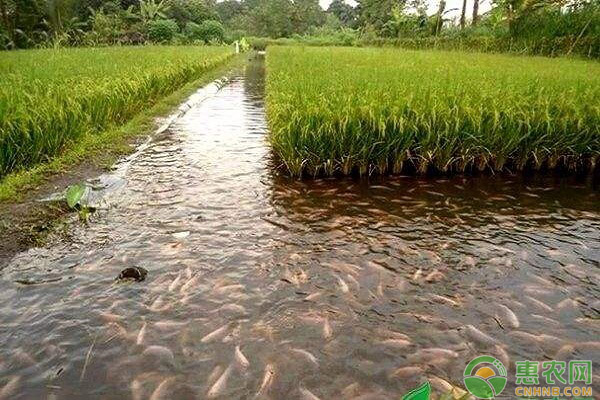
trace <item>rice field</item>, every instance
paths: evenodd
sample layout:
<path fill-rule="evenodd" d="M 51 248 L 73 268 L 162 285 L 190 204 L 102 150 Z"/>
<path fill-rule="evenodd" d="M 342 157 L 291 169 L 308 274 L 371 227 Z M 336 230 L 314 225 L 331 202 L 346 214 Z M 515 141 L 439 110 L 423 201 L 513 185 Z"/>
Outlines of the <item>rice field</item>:
<path fill-rule="evenodd" d="M 158 99 L 174 91 L 186 83 L 197 79 L 207 71 L 222 63 L 234 54 L 227 47 L 145 46 L 133 47 L 15 51 L 1 53 L 0 61 L 0 177 L 12 171 L 46 161 L 83 136 L 104 130 L 110 125 L 123 123 Z"/>
<path fill-rule="evenodd" d="M 453 52 L 363 48 L 314 48 L 273 46 L 267 50 L 266 102 L 271 144 L 275 154 L 292 176 L 319 175 L 395 173 L 457 172 L 491 170 L 553 169 L 586 170 L 594 169 L 600 153 L 600 63 L 580 60 Z"/>

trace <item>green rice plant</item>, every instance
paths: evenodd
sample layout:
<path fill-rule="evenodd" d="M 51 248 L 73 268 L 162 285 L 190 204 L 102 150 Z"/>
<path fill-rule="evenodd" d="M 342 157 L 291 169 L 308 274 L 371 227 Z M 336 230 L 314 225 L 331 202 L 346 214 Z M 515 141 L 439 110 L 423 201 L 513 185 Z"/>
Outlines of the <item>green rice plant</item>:
<path fill-rule="evenodd" d="M 600 64 L 589 61 L 472 53 L 364 48 L 322 48 L 291 46 L 287 47 L 273 46 L 267 50 L 266 101 L 271 143 L 274 153 L 292 176 L 308 175 L 363 174 L 409 171 L 420 173 L 431 171 L 445 172 L 564 167 L 572 170 L 593 168 L 600 153 Z"/>
<path fill-rule="evenodd" d="M 164 96 L 174 91 L 186 83 L 197 79 L 202 75 L 233 56 L 232 50 L 225 47 L 193 47 L 145 46 L 139 47 L 34 50 L 5 52 L 0 53 L 0 177 L 14 170 L 31 166 L 48 160 L 85 135 L 101 132 L 110 126 L 123 123 Z"/>

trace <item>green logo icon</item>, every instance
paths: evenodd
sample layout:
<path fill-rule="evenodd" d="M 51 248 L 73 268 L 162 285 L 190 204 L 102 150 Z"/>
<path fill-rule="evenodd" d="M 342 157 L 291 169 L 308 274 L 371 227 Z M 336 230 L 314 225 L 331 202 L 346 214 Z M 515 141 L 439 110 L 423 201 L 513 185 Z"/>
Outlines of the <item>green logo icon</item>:
<path fill-rule="evenodd" d="M 507 381 L 507 372 L 505 366 L 496 358 L 489 356 L 480 356 L 471 361 L 464 370 L 464 383 L 467 389 L 471 394 L 480 399 L 490 399 L 500 394 L 505 388 Z"/>

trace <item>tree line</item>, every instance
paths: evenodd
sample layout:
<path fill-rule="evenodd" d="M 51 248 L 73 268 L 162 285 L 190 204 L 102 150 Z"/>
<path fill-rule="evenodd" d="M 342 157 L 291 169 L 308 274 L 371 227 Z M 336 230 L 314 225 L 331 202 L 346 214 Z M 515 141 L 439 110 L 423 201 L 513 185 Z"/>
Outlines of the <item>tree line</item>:
<path fill-rule="evenodd" d="M 428 15 L 425 0 L 359 0 L 356 8 L 340 0 L 333 0 L 327 10 L 322 9 L 317 0 L 226 0 L 219 2 L 212 0 L 0 0 L 0 49 L 58 46 L 137 44 L 150 42 L 173 43 L 209 43 L 230 42 L 246 36 L 277 38 L 303 36 L 347 35 L 384 38 L 419 38 L 437 36 L 482 36 L 532 38 L 581 37 L 600 37 L 600 0 L 494 0 L 491 10 L 483 14 L 479 12 L 480 0 L 474 0 L 469 10 L 464 0 L 460 10 L 448 10 L 445 0 L 439 0 L 437 12 Z M 454 17 L 449 17 L 452 11 L 461 11 Z"/>

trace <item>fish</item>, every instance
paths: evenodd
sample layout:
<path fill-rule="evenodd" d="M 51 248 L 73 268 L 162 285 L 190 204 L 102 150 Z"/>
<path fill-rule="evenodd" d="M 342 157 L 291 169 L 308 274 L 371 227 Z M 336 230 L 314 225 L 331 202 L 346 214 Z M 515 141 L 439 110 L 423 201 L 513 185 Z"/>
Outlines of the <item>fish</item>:
<path fill-rule="evenodd" d="M 480 344 L 489 345 L 497 344 L 497 340 L 485 333 L 480 330 L 472 325 L 466 325 L 466 331 L 469 337 L 473 340 L 480 343 Z"/>
<path fill-rule="evenodd" d="M 576 350 L 575 346 L 571 344 L 567 344 L 563 346 L 557 351 L 553 359 L 565 361 L 570 357 L 575 354 Z"/>
<path fill-rule="evenodd" d="M 213 312 L 223 312 L 223 311 L 227 312 L 231 312 L 235 313 L 244 314 L 246 313 L 246 309 L 244 306 L 233 303 L 231 303 L 222 306 L 218 309 Z"/>
<path fill-rule="evenodd" d="M 268 391 L 274 379 L 275 373 L 275 369 L 273 365 L 272 364 L 268 364 L 265 366 L 265 370 L 262 382 L 255 396 L 255 397 L 259 397 L 263 395 L 266 391 Z"/>
<path fill-rule="evenodd" d="M 445 380 L 440 378 L 436 376 L 435 376 L 428 377 L 432 387 L 436 389 L 440 392 L 443 393 L 447 393 L 453 391 L 454 387 L 454 386 Z"/>
<path fill-rule="evenodd" d="M 179 284 L 182 278 L 182 273 L 180 272 L 177 276 L 171 283 L 168 288 L 168 291 L 171 292 L 175 291 L 175 290 Z"/>
<path fill-rule="evenodd" d="M 304 298 L 304 301 L 311 301 L 321 296 L 323 294 L 320 292 L 316 292 L 309 295 Z"/>
<path fill-rule="evenodd" d="M 541 301 L 534 298 L 530 296 L 525 296 L 526 300 L 527 299 L 534 304 L 545 311 L 549 312 L 553 312 L 553 309 L 549 306 Z"/>
<path fill-rule="evenodd" d="M 250 363 L 249 362 L 245 355 L 241 352 L 240 346 L 239 345 L 235 347 L 235 359 L 240 366 L 244 369 L 248 367 Z"/>
<path fill-rule="evenodd" d="M 145 322 L 144 322 L 138 333 L 136 340 L 136 344 L 139 345 L 143 344 L 146 334 L 147 327 L 147 323 Z"/>
<path fill-rule="evenodd" d="M 493 349 L 494 349 L 494 353 L 498 359 L 502 362 L 504 366 L 508 369 L 510 365 L 510 359 L 508 354 L 504 348 L 499 345 L 495 345 Z"/>
<path fill-rule="evenodd" d="M 435 301 L 439 303 L 445 303 L 452 306 L 459 306 L 460 304 L 456 301 L 446 296 L 434 294 L 429 294 L 430 298 Z"/>
<path fill-rule="evenodd" d="M 231 291 L 243 290 L 246 286 L 239 284 L 231 284 L 233 285 L 228 285 L 219 287 L 214 289 L 214 293 L 220 294 L 224 294 Z"/>
<path fill-rule="evenodd" d="M 520 326 L 520 322 L 518 318 L 514 312 L 508 307 L 502 304 L 496 306 L 497 311 L 496 316 L 501 322 L 503 326 L 506 326 L 517 330 Z"/>
<path fill-rule="evenodd" d="M 354 382 L 345 387 L 341 392 L 342 398 L 346 399 L 356 395 L 357 394 L 360 387 L 359 383 L 355 382 Z"/>
<path fill-rule="evenodd" d="M 100 315 L 100 317 L 103 321 L 108 322 L 120 322 L 123 318 L 124 317 L 111 313 L 105 312 L 101 312 Z"/>
<path fill-rule="evenodd" d="M 207 398 L 213 398 L 218 396 L 222 394 L 226 386 L 228 380 L 234 366 L 229 365 L 221 375 L 211 387 L 207 393 Z"/>
<path fill-rule="evenodd" d="M 417 268 L 419 269 L 413 274 L 412 279 L 414 281 L 416 281 L 420 279 L 423 273 L 422 269 L 421 268 Z"/>
<path fill-rule="evenodd" d="M 578 307 L 578 303 L 570 298 L 566 298 L 558 303 L 555 308 L 559 310 L 570 308 L 568 309 L 577 309 Z"/>
<path fill-rule="evenodd" d="M 192 277 L 186 282 L 186 283 L 181 286 L 180 291 L 181 294 L 184 294 L 190 290 L 196 285 L 197 285 L 199 279 L 197 275 Z"/>
<path fill-rule="evenodd" d="M 336 276 L 340 289 L 343 293 L 347 293 L 349 292 L 349 288 L 345 281 L 340 277 L 338 276 Z"/>
<path fill-rule="evenodd" d="M 149 400 L 169 400 L 170 398 L 168 388 L 175 380 L 175 377 L 171 377 L 163 380 L 157 387 L 151 395 Z"/>
<path fill-rule="evenodd" d="M 137 378 L 132 381 L 130 385 L 131 393 L 132 400 L 143 400 L 144 397 L 143 388 L 142 382 L 138 379 Z"/>
<path fill-rule="evenodd" d="M 425 277 L 425 281 L 429 283 L 432 283 L 439 282 L 445 278 L 445 275 L 441 272 L 437 270 L 434 270 Z"/>
<path fill-rule="evenodd" d="M 11 398 L 12 398 L 12 396 L 16 394 L 20 385 L 21 377 L 19 376 L 12 376 L 8 381 L 0 390 L 0 400 L 7 400 Z"/>
<path fill-rule="evenodd" d="M 204 336 L 201 340 L 202 343 L 207 343 L 218 339 L 224 337 L 226 333 L 229 328 L 229 324 L 227 324 L 215 330 Z"/>
<path fill-rule="evenodd" d="M 384 296 L 383 281 L 381 277 L 382 276 L 380 276 L 377 288 L 377 294 L 379 297 L 383 297 Z"/>
<path fill-rule="evenodd" d="M 357 290 L 360 290 L 360 284 L 356 278 L 350 274 L 347 274 L 347 276 L 348 280 L 352 281 L 352 283 L 356 286 Z"/>
<path fill-rule="evenodd" d="M 164 299 L 162 295 L 159 295 L 151 305 L 150 308 L 151 311 L 160 311 L 164 309 L 165 303 Z"/>
<path fill-rule="evenodd" d="M 216 365 L 209 375 L 207 379 L 207 386 L 212 386 L 221 375 L 223 371 L 223 367 L 220 365 Z"/>
<path fill-rule="evenodd" d="M 325 339 L 328 339 L 332 337 L 333 332 L 330 324 L 328 318 L 325 318 L 323 322 L 323 335 Z"/>
<path fill-rule="evenodd" d="M 299 390 L 301 399 L 304 400 L 320 400 L 319 398 L 307 389 L 301 386 L 300 386 Z"/>
<path fill-rule="evenodd" d="M 190 232 L 188 231 L 184 231 L 180 232 L 176 232 L 171 234 L 175 239 L 180 239 L 178 240 L 184 239 L 190 235 Z"/>
<path fill-rule="evenodd" d="M 142 357 L 153 357 L 159 360 L 163 361 L 167 361 L 169 364 L 174 365 L 175 363 L 175 359 L 174 355 L 171 350 L 163 346 L 153 345 L 146 348 L 142 353 Z"/>
<path fill-rule="evenodd" d="M 399 368 L 392 372 L 389 376 L 391 378 L 399 378 L 403 380 L 423 375 L 424 369 L 418 366 L 408 366 Z"/>
<path fill-rule="evenodd" d="M 385 345 L 400 348 L 409 347 L 407 346 L 413 345 L 411 341 L 404 339 L 396 338 L 394 339 L 387 339 L 380 342 L 378 343 Z"/>
<path fill-rule="evenodd" d="M 165 321 L 159 321 L 154 323 L 154 325 L 158 330 L 165 331 L 174 331 L 183 327 L 187 325 L 187 322 Z"/>
<path fill-rule="evenodd" d="M 292 348 L 291 351 L 302 356 L 312 363 L 316 366 L 318 366 L 318 360 L 314 355 L 307 351 L 302 349 L 296 348 Z"/>
<path fill-rule="evenodd" d="M 408 360 L 411 361 L 429 362 L 437 360 L 445 360 L 451 358 L 458 358 L 459 354 L 455 351 L 449 349 L 439 348 L 424 348 L 426 349 L 421 349 L 416 352 L 408 357 Z"/>

